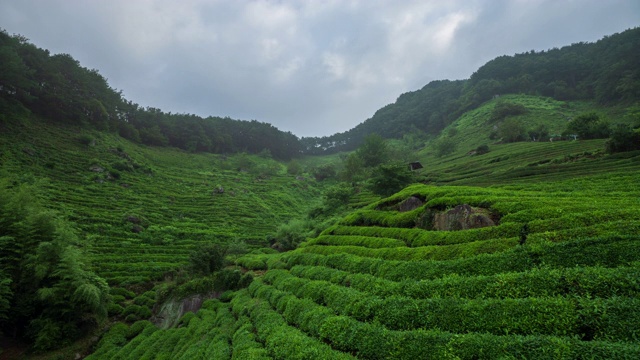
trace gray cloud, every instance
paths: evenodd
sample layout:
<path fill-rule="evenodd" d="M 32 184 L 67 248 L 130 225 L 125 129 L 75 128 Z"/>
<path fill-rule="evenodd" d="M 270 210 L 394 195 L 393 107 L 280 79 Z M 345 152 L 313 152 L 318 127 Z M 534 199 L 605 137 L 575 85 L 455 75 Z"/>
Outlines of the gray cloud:
<path fill-rule="evenodd" d="M 145 106 L 151 106 L 170 111 L 265 121 L 301 136 L 326 135 L 349 129 L 371 116 L 379 108 L 393 101 L 403 92 L 419 89 L 431 80 L 468 78 L 478 67 L 496 56 L 562 46 L 581 41 L 594 41 L 602 37 L 640 24 L 640 2 L 633 0 L 494 0 L 408 1 L 308 1 L 114 0 L 106 1 L 60 0 L 0 1 L 0 25 L 10 33 L 21 33 L 37 45 L 57 53 L 70 53 L 86 67 L 98 69 L 113 87 L 122 90 L 126 98 Z"/>

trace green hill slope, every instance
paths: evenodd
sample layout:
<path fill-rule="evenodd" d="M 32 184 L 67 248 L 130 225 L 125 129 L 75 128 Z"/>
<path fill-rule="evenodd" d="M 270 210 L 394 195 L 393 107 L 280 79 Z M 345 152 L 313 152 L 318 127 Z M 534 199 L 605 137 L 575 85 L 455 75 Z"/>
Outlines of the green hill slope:
<path fill-rule="evenodd" d="M 294 251 L 278 255 L 249 255 L 237 261 L 244 265 L 265 261 L 269 270 L 246 289 L 211 305 L 229 325 L 221 326 L 208 308 L 185 320 L 185 327 L 158 332 L 151 329 L 118 344 L 104 340 L 95 358 L 132 358 L 127 351 L 134 349 L 157 356 L 205 358 L 205 350 L 218 342 L 203 341 L 207 335 L 191 336 L 186 334 L 223 334 L 224 358 L 241 357 L 248 348 L 260 358 L 340 358 L 387 359 L 446 358 L 468 359 L 514 357 L 560 359 L 594 358 L 615 359 L 635 358 L 640 355 L 639 286 L 640 236 L 638 171 L 623 176 L 613 174 L 521 185 L 507 185 L 488 188 L 477 187 L 416 185 L 354 213 Z M 495 226 L 457 230 L 454 225 L 441 229 L 442 217 L 467 204 L 474 211 L 469 218 L 483 214 L 495 221 Z M 178 338 L 181 345 L 159 350 L 152 345 Z M 400 210 L 408 198 L 420 199 L 413 209 Z M 119 334 L 112 331 L 105 340 Z M 450 224 L 461 219 L 452 217 Z"/>
<path fill-rule="evenodd" d="M 418 90 L 401 94 L 394 103 L 382 107 L 371 117 L 348 131 L 321 138 L 301 138 L 303 148 L 310 153 L 327 153 L 356 149 L 367 135 L 376 133 L 387 138 L 399 138 L 409 133 L 422 133 L 435 136 L 465 113 L 478 108 L 497 95 L 520 94 L 549 97 L 559 101 L 586 101 L 596 103 L 601 107 L 633 105 L 638 100 L 640 71 L 638 67 L 640 59 L 637 49 L 640 45 L 640 28 L 634 28 L 604 38 L 594 43 L 582 42 L 538 52 L 532 51 L 511 56 L 502 55 L 486 63 L 465 80 L 435 80 Z"/>
<path fill-rule="evenodd" d="M 470 80 L 433 82 L 419 91 L 403 95 L 353 131 L 321 139 L 301 140 L 262 123 L 166 114 L 157 109 L 143 109 L 120 98 L 97 73 L 82 68 L 68 55 L 55 56 L 1 32 L 0 37 L 12 60 L 41 58 L 51 69 L 35 76 L 28 61 L 22 65 L 24 83 L 2 94 L 0 104 L 0 184 L 10 190 L 29 183 L 45 207 L 60 214 L 77 229 L 88 267 L 112 286 L 107 308 L 110 328 L 97 344 L 80 344 L 77 351 L 94 359 L 160 358 L 281 359 L 550 358 L 640 358 L 639 264 L 640 151 L 605 154 L 605 140 L 558 140 L 569 119 L 588 111 L 597 111 L 614 123 L 634 123 L 637 56 L 622 40 L 638 41 L 638 28 L 593 44 L 578 44 L 541 53 L 501 57 L 483 66 Z M 294 251 L 276 254 L 265 237 L 290 219 L 300 219 L 321 202 L 329 183 L 288 174 L 285 165 L 271 158 L 287 159 L 299 154 L 300 146 L 322 153 L 353 148 L 360 138 L 382 129 L 397 137 L 416 131 L 412 139 L 394 141 L 401 159 L 420 160 L 424 167 L 417 178 L 421 181 L 384 200 L 356 180 L 342 189 L 359 191 L 341 199 L 340 209 L 350 212 L 318 236 L 307 239 Z M 212 244 L 232 245 L 255 251 L 241 257 L 233 256 L 234 265 L 204 279 L 184 270 L 190 255 Z M 195 294 L 205 302 L 180 319 L 177 327 L 159 329 L 148 321 L 166 305 Z M 543 64 L 550 59 L 561 65 L 574 64 L 575 55 L 595 55 L 608 46 L 613 50 L 576 70 L 574 83 L 562 77 L 551 82 Z M 38 77 L 56 74 L 66 63 L 76 75 L 58 79 L 66 87 L 60 98 L 47 98 L 46 88 L 30 96 Z M 334 178 L 349 156 L 335 155 L 298 160 L 298 167 L 315 166 L 317 176 Z M 8 300 L 13 280 L 0 268 L 0 320 L 12 311 L 15 299 Z M 84 73 L 107 92 L 93 99 L 69 83 Z M 20 252 L 3 245 L 14 242 L 13 232 L 0 232 L 0 252 L 20 264 Z M 520 142 L 509 143 L 505 127 L 519 125 Z M 52 290 L 43 285 L 32 289 L 41 302 Z M 76 358 L 75 350 L 63 351 L 43 358 Z M 337 208 L 315 208 L 322 221 L 337 215 L 321 213 Z M 195 152 L 235 153 L 244 147 L 253 154 L 225 155 Z M 513 112 L 498 116 L 496 109 L 508 104 Z M 618 54 L 621 59 L 613 75 L 608 67 Z M 43 329 L 65 340 L 52 326 Z M 224 281 L 235 282 L 233 287 L 216 286 Z M 439 151 L 445 139 L 452 148 Z M 413 152 L 426 139 L 426 147 Z M 66 107 L 49 106 L 59 101 Z"/>
<path fill-rule="evenodd" d="M 574 141 L 560 140 L 559 136 L 565 129 L 569 120 L 585 112 L 598 111 L 606 119 L 612 122 L 624 123 L 634 119 L 620 115 L 626 110 L 615 108 L 602 108 L 590 102 L 565 102 L 543 97 L 522 95 L 507 95 L 487 102 L 477 109 L 467 112 L 445 129 L 441 135 L 430 142 L 415 157 L 426 166 L 422 172 L 425 176 L 425 181 L 442 184 L 488 185 L 510 183 L 535 183 L 541 181 L 551 181 L 574 177 L 589 176 L 616 172 L 624 174 L 638 170 L 637 153 L 633 152 L 609 155 L 605 153 L 605 140 L 586 140 Z M 501 127 L 510 119 L 522 125 L 524 133 L 543 126 L 549 135 L 541 139 L 510 143 L 503 142 L 499 136 Z M 525 113 L 498 120 L 492 119 L 493 110 L 500 103 L 514 104 L 523 106 Z M 452 141 L 454 150 L 450 153 L 443 156 L 438 153 L 438 144 L 443 138 Z M 476 148 L 486 144 L 488 152 L 483 154 L 476 154 Z"/>
<path fill-rule="evenodd" d="M 282 164 L 273 160 L 244 154 L 226 157 L 209 154 L 191 154 L 169 148 L 143 147 L 106 133 L 86 132 L 80 128 L 48 125 L 39 122 L 31 126 L 5 125 L 0 135 L 0 147 L 3 176 L 17 182 L 38 183 L 42 189 L 41 195 L 47 207 L 60 212 L 75 224 L 88 241 L 84 244 L 90 252 L 94 269 L 112 285 L 131 285 L 158 279 L 186 262 L 188 253 L 204 244 L 242 241 L 253 247 L 268 246 L 265 235 L 274 231 L 278 225 L 294 218 L 298 218 L 319 201 L 322 184 L 288 175 Z M 81 143 L 90 138 L 90 144 Z"/>

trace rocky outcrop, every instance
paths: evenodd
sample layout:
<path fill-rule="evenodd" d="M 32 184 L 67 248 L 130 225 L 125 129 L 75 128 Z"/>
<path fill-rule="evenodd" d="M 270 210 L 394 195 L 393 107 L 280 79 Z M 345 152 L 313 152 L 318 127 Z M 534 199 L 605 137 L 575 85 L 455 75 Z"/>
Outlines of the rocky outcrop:
<path fill-rule="evenodd" d="M 433 220 L 433 230 L 445 231 L 464 230 L 492 226 L 496 226 L 495 221 L 491 219 L 490 212 L 486 209 L 474 208 L 467 204 L 463 204 L 445 212 L 435 214 Z"/>
<path fill-rule="evenodd" d="M 154 324 L 162 329 L 166 329 L 174 327 L 177 325 L 181 317 L 188 312 L 196 313 L 201 307 L 205 300 L 219 297 L 220 293 L 215 292 L 204 296 L 206 295 L 194 295 L 180 300 L 172 299 L 166 302 L 160 306 L 155 315 L 151 320 Z"/>
<path fill-rule="evenodd" d="M 412 196 L 401 202 L 398 206 L 398 211 L 402 212 L 406 212 L 414 210 L 424 205 L 423 201 L 417 197 L 413 196 Z"/>

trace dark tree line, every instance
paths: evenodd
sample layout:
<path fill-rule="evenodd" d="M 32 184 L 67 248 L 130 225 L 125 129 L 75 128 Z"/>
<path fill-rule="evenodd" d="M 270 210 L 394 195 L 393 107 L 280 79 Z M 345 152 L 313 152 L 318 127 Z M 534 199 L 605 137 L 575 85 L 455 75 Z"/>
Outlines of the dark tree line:
<path fill-rule="evenodd" d="M 549 50 L 497 57 L 481 67 L 467 80 L 447 80 L 433 81 L 419 90 L 400 95 L 395 103 L 382 107 L 370 118 L 348 131 L 324 137 L 310 137 L 299 139 L 289 132 L 283 132 L 269 124 L 256 121 L 244 121 L 215 117 L 202 118 L 192 114 L 170 114 L 154 108 L 144 108 L 123 98 L 121 93 L 111 88 L 106 81 L 97 71 L 84 68 L 68 54 L 50 55 L 47 50 L 39 49 L 20 36 L 11 36 L 0 30 L 0 120 L 13 114 L 30 111 L 50 121 L 80 124 L 102 130 L 118 131 L 121 136 L 147 145 L 174 146 L 185 150 L 221 153 L 244 151 L 255 153 L 268 149 L 275 158 L 288 159 L 303 153 L 323 154 L 356 149 L 368 134 L 376 133 L 388 138 L 398 138 L 409 133 L 437 134 L 464 113 L 501 94 L 516 93 L 547 96 L 560 100 L 595 100 L 603 104 L 638 101 L 640 93 L 640 27 L 609 36 L 594 43 L 579 43 Z"/>
<path fill-rule="evenodd" d="M 532 51 L 511 56 L 500 56 L 480 67 L 468 80 L 452 81 L 434 81 L 417 91 L 402 94 L 395 102 L 380 109 L 370 118 L 348 131 L 323 138 L 302 138 L 301 142 L 305 152 L 319 154 L 356 149 L 367 134 L 376 133 L 388 138 L 398 138 L 409 132 L 419 131 L 435 135 L 465 112 L 473 109 L 497 95 L 516 93 L 553 97 L 558 100 L 594 100 L 604 105 L 616 103 L 637 101 L 640 97 L 640 28 L 634 28 L 621 33 L 608 36 L 594 43 L 578 43 L 560 48 L 537 52 Z"/>
<path fill-rule="evenodd" d="M 299 155 L 301 150 L 299 139 L 291 133 L 281 131 L 269 124 L 256 121 L 244 121 L 215 117 L 203 118 L 195 115 L 166 113 L 157 108 L 144 108 L 123 98 L 122 93 L 111 88 L 104 77 L 96 70 L 84 68 L 68 54 L 51 55 L 48 50 L 40 49 L 23 37 L 16 35 L 12 36 L 0 30 L 0 121 L 31 112 L 48 121 L 79 125 L 96 129 L 117 132 L 124 137 L 142 144 L 160 146 L 172 146 L 195 152 L 206 152 L 225 153 L 244 151 L 255 153 L 267 150 L 277 159 L 289 159 Z"/>

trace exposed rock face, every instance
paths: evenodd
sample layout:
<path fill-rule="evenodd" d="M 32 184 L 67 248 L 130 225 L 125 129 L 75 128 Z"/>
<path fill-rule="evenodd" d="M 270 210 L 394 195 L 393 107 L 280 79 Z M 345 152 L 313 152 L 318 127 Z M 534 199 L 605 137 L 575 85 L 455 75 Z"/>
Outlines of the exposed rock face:
<path fill-rule="evenodd" d="M 414 210 L 424 205 L 423 201 L 417 197 L 413 196 L 412 196 L 401 202 L 398 206 L 398 210 L 401 212 L 405 212 Z"/>
<path fill-rule="evenodd" d="M 99 166 L 100 165 L 93 165 L 88 169 L 91 171 L 101 173 L 105 171 L 105 169 L 104 168 Z"/>
<path fill-rule="evenodd" d="M 443 213 L 435 214 L 433 221 L 434 230 L 446 231 L 471 229 L 497 225 L 488 215 L 486 211 L 473 208 L 467 204 L 463 204 Z"/>
<path fill-rule="evenodd" d="M 215 292 L 205 295 L 195 295 L 179 300 L 172 299 L 161 305 L 157 311 L 157 315 L 152 318 L 151 321 L 158 326 L 163 329 L 171 328 L 176 326 L 182 316 L 188 312 L 196 313 L 201 307 L 205 300 L 219 297 L 221 293 Z"/>

